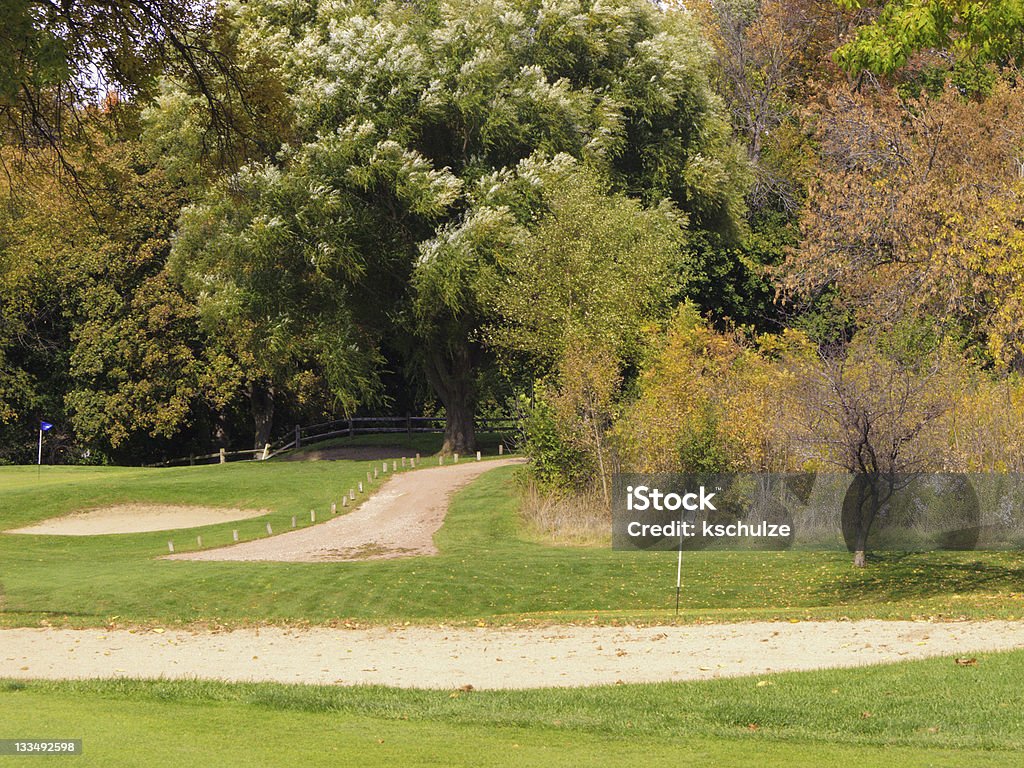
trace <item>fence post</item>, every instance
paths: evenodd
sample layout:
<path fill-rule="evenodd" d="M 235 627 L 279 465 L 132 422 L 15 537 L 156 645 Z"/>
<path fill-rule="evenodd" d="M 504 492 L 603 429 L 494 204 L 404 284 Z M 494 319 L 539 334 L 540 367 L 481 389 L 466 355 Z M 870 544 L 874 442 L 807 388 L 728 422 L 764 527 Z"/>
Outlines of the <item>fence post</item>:
<path fill-rule="evenodd" d="M 295 425 L 294 432 L 295 430 L 295 448 L 299 448 L 301 445 L 301 428 L 299 425 Z"/>
<path fill-rule="evenodd" d="M 406 418 L 407 433 L 410 435 L 412 434 L 412 427 L 411 414 L 407 413 Z"/>
<path fill-rule="evenodd" d="M 262 460 L 267 460 L 269 457 L 271 449 L 271 444 L 266 442 L 263 452 L 262 456 Z"/>
<path fill-rule="evenodd" d="M 226 455 L 225 448 L 221 447 L 219 450 L 219 463 L 223 464 L 226 463 Z"/>
<path fill-rule="evenodd" d="M 352 417 L 349 417 L 348 422 L 348 432 L 350 438 L 354 436 L 354 422 Z"/>

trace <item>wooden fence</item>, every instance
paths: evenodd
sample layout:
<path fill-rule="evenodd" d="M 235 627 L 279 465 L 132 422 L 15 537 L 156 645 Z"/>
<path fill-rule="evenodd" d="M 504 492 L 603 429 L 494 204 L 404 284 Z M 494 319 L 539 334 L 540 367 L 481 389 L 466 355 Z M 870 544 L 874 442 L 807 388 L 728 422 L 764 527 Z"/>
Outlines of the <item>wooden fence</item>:
<path fill-rule="evenodd" d="M 154 467 L 166 467 L 228 462 L 242 460 L 263 460 L 297 448 L 338 437 L 372 434 L 387 434 L 444 433 L 445 417 L 413 416 L 379 416 L 375 417 L 354 417 L 305 426 L 296 425 L 290 441 L 267 444 L 264 448 L 233 451 L 222 449 L 215 453 L 178 458 L 150 465 Z M 496 432 L 511 435 L 518 429 L 518 420 L 510 418 L 482 418 L 475 420 L 476 432 Z"/>

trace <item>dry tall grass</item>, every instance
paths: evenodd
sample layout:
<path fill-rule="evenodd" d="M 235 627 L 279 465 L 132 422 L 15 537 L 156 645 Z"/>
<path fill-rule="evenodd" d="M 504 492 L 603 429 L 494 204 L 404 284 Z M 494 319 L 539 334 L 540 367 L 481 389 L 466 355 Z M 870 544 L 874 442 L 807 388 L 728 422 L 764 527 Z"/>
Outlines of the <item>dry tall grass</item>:
<path fill-rule="evenodd" d="M 610 546 L 612 525 L 610 509 L 605 503 L 599 486 L 580 493 L 546 491 L 542 489 L 531 479 L 523 485 L 520 512 L 527 536 L 538 541 L 568 546 Z"/>

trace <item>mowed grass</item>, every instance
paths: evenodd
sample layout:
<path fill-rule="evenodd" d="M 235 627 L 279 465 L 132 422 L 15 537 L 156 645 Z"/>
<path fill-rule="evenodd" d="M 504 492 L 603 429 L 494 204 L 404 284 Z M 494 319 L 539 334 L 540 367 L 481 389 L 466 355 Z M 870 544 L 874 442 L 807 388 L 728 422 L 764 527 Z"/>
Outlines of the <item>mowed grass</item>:
<path fill-rule="evenodd" d="M 174 469 L 63 468 L 0 468 L 0 528 L 11 528 L 73 510 L 132 501 L 273 509 L 271 516 L 185 531 L 87 537 L 0 535 L 0 623 L 7 625 L 215 624 L 359 622 L 363 623 L 674 622 L 675 553 L 614 552 L 606 548 L 561 548 L 527 541 L 519 535 L 516 468 L 495 469 L 456 495 L 445 524 L 436 537 L 440 556 L 359 563 L 223 563 L 162 560 L 172 538 L 178 551 L 196 548 L 195 535 L 202 534 L 204 547 L 230 543 L 233 528 L 245 539 L 264 536 L 268 519 L 276 532 L 290 528 L 290 517 L 307 526 L 311 507 L 323 521 L 330 504 L 366 475 L 373 462 L 257 462 Z M 831 618 L 1017 618 L 1024 615 L 1024 555 L 1018 552 L 889 554 L 876 558 L 866 570 L 854 570 L 843 552 L 697 552 L 684 554 L 680 621 Z"/>
<path fill-rule="evenodd" d="M 861 766 L 1018 766 L 1024 743 L 1024 652 L 980 655 L 976 667 L 960 667 L 947 658 L 885 666 L 687 683 L 525 691 L 425 691 L 375 687 L 349 688 L 179 681 L 0 682 L 0 738 L 83 738 L 84 752 L 75 765 L 448 765 L 628 766 L 642 758 L 645 765 L 816 766 L 849 763 Z"/>

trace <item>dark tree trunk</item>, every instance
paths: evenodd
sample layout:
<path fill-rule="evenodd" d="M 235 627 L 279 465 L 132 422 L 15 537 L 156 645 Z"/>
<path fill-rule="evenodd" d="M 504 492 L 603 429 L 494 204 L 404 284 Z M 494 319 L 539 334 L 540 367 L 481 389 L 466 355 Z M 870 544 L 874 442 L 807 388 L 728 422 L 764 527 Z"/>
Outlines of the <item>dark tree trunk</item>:
<path fill-rule="evenodd" d="M 458 453 L 467 454 L 476 450 L 474 422 L 476 407 L 476 393 L 472 351 L 468 343 L 461 343 L 445 351 L 430 352 L 427 363 L 427 378 L 432 388 L 446 409 L 446 421 L 442 454 Z"/>
<path fill-rule="evenodd" d="M 445 404 L 446 410 L 446 421 L 442 453 L 467 455 L 476 450 L 475 429 L 474 424 L 475 408 L 464 401 L 454 401 Z"/>
<path fill-rule="evenodd" d="M 255 431 L 254 448 L 258 450 L 263 448 L 270 440 L 273 424 L 274 409 L 273 388 L 261 383 L 252 383 L 249 388 L 249 396 Z"/>

